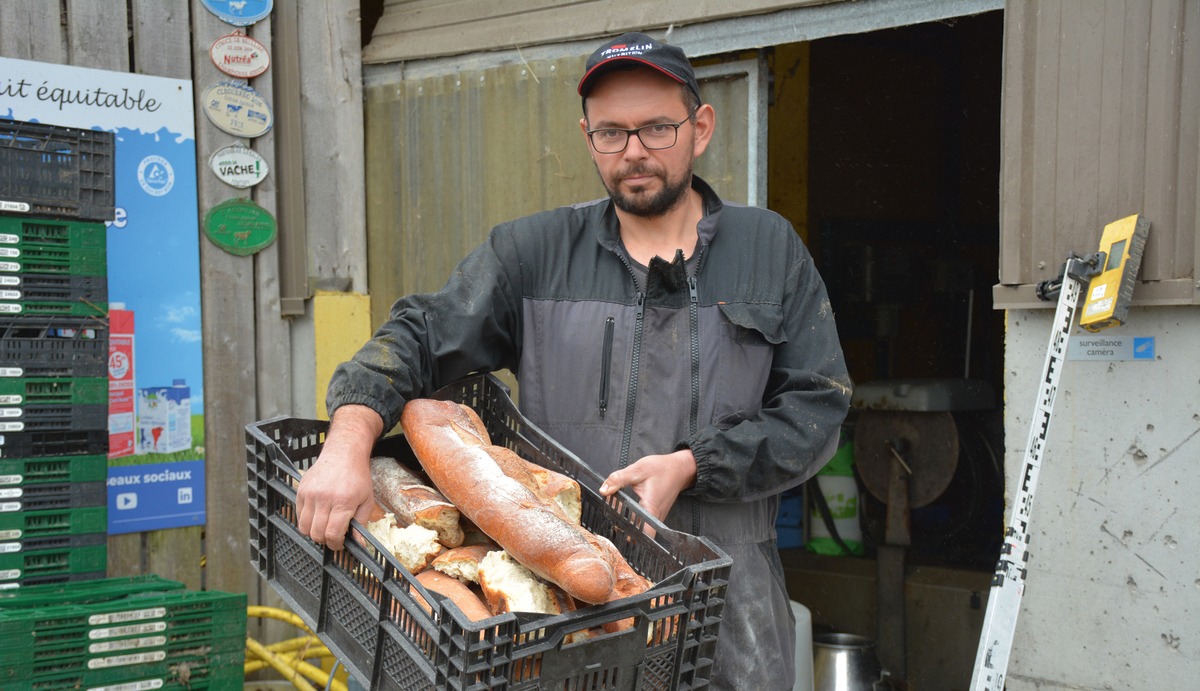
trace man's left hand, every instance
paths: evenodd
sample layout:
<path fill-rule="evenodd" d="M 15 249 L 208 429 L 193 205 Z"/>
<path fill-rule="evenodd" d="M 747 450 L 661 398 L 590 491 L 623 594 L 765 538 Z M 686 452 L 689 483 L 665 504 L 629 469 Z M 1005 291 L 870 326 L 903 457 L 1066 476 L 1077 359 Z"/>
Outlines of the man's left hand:
<path fill-rule="evenodd" d="M 658 519 L 664 520 L 681 492 L 693 486 L 696 478 L 696 462 L 691 450 L 686 448 L 669 454 L 645 456 L 634 463 L 609 475 L 599 489 L 602 496 L 609 497 L 623 487 L 629 487 L 638 495 L 640 504 Z"/>

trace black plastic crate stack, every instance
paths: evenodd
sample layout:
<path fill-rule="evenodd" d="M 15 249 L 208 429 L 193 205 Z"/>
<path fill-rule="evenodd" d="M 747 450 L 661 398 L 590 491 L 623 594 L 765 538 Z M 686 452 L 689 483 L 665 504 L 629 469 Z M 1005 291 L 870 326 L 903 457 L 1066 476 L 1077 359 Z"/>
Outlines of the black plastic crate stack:
<path fill-rule="evenodd" d="M 107 560 L 108 340 L 107 245 L 105 221 L 114 217 L 114 138 L 112 133 L 0 119 L 0 590 L 105 577 Z"/>
<path fill-rule="evenodd" d="M 34 689 L 38 691 L 63 691 L 81 689 L 156 689 L 184 691 L 240 689 L 244 686 L 247 599 L 245 594 L 186 590 L 181 583 L 150 575 L 105 579 L 59 585 L 26 586 L 0 595 L 0 689 Z"/>

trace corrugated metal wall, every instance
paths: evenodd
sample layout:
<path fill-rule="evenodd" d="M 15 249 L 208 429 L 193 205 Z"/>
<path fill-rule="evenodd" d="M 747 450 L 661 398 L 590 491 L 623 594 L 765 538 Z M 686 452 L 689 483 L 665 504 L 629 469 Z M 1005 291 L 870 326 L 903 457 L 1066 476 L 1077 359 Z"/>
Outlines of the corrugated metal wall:
<path fill-rule="evenodd" d="M 373 300 L 372 323 L 381 324 L 395 296 L 440 288 L 458 260 L 479 243 L 494 224 L 545 208 L 603 195 L 603 190 L 583 146 L 578 122 L 581 112 L 574 85 L 583 63 L 582 58 L 566 58 L 365 87 L 368 259 L 368 273 Z"/>
<path fill-rule="evenodd" d="M 586 56 L 580 55 L 416 79 L 404 79 L 365 86 L 368 256 L 373 325 L 382 323 L 395 297 L 440 288 L 458 261 L 483 240 L 494 225 L 526 214 L 605 196 L 578 123 L 582 113 L 576 87 Z M 765 79 L 754 60 L 740 62 L 731 74 L 701 80 L 702 97 L 717 108 L 717 133 L 705 156 L 697 162 L 696 172 L 717 185 L 730 200 L 746 203 L 753 160 L 748 154 L 766 122 L 750 127 L 748 102 L 755 96 L 764 100 Z M 757 91 L 750 88 L 750 76 L 763 82 Z"/>
<path fill-rule="evenodd" d="M 1200 160 L 1200 4 L 1191 0 L 1103 0 L 1010 0 L 1005 8 L 1005 56 L 1003 96 L 1002 228 L 1000 282 L 994 293 L 998 307 L 1038 305 L 1031 285 L 1056 275 L 1069 252 L 1095 252 L 1103 225 L 1133 213 L 1142 213 L 1153 223 L 1141 271 L 1144 282 L 1135 292 L 1135 301 L 1142 304 L 1200 303 L 1200 288 L 1196 283 L 1198 215 L 1198 164 Z"/>

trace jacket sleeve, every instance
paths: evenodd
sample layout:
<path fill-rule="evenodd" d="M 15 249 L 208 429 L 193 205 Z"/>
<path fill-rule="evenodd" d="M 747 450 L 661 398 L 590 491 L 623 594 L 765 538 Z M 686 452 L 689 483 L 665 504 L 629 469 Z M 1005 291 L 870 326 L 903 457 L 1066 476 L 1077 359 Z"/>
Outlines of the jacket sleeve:
<path fill-rule="evenodd" d="M 748 501 L 779 493 L 799 484 L 816 474 L 837 450 L 841 425 L 848 411 L 852 390 L 826 288 L 807 250 L 797 239 L 786 273 L 786 289 L 782 292 L 783 338 L 774 345 L 771 366 L 760 410 L 728 428 L 717 426 L 701 427 L 684 445 L 690 448 L 697 461 L 697 479 L 689 494 L 711 501 Z"/>
<path fill-rule="evenodd" d="M 364 404 L 383 417 L 385 431 L 397 425 L 403 406 L 408 400 L 430 394 L 441 387 L 471 373 L 517 367 L 521 323 L 518 278 L 507 269 L 519 266 L 510 234 L 501 225 L 493 230 L 487 240 L 459 263 L 442 289 L 434 293 L 410 295 L 395 301 L 388 319 L 353 357 L 336 368 L 327 391 L 326 404 L 330 415 L 343 404 Z"/>

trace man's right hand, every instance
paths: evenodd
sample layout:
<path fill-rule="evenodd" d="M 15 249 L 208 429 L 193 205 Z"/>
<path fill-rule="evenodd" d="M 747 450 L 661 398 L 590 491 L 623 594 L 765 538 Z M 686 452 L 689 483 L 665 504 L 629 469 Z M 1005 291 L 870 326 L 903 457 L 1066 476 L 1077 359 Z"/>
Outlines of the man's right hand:
<path fill-rule="evenodd" d="M 302 477 L 297 493 L 298 529 L 319 544 L 323 544 L 340 551 L 352 517 L 365 525 L 375 504 L 370 471 L 370 456 L 375 442 L 383 432 L 383 422 L 379 415 L 365 405 L 345 405 L 336 410 L 319 457 Z"/>

